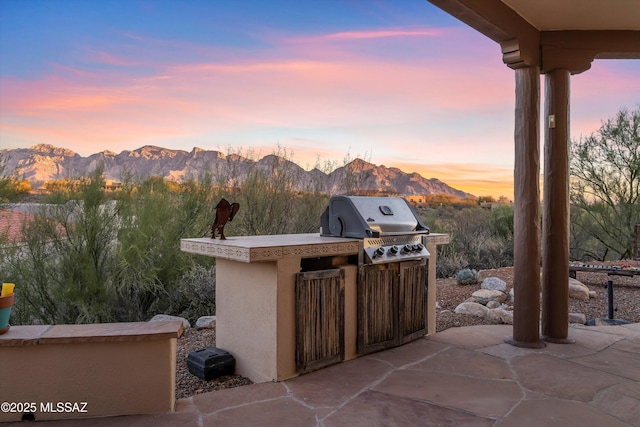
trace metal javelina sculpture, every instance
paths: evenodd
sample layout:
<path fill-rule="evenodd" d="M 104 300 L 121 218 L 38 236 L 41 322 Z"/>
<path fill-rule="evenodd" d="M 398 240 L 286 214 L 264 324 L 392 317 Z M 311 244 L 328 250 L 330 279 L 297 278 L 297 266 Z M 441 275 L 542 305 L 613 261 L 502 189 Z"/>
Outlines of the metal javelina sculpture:
<path fill-rule="evenodd" d="M 232 221 L 234 217 L 238 211 L 240 206 L 239 203 L 229 203 L 226 199 L 222 198 L 216 207 L 216 215 L 213 223 L 211 229 L 211 238 L 214 239 L 216 238 L 216 230 L 219 234 L 221 240 L 225 240 L 226 238 L 224 234 L 224 227 L 227 221 Z"/>

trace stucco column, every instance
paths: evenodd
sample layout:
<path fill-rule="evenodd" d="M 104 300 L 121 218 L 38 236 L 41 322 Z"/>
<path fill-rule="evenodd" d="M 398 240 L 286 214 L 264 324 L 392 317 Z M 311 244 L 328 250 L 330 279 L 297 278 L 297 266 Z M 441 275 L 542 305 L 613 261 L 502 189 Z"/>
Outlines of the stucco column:
<path fill-rule="evenodd" d="M 539 176 L 540 168 L 539 135 L 540 71 L 538 66 L 515 69 L 516 85 L 515 131 L 514 192 L 514 291 L 515 295 L 514 308 L 513 337 L 506 337 L 505 342 L 520 347 L 537 348 L 546 346 L 540 339 L 540 203 Z"/>
<path fill-rule="evenodd" d="M 576 341 L 568 337 L 569 220 L 569 175 L 570 71 L 566 69 L 557 69 L 545 74 L 545 117 L 544 171 L 542 259 L 542 336 L 545 341 L 560 343 L 571 343 Z"/>

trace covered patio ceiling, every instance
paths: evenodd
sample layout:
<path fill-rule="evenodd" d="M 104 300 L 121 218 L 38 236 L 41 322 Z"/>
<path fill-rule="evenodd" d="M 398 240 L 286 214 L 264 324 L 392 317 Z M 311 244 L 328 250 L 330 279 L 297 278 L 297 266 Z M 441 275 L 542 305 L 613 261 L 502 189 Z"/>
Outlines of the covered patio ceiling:
<path fill-rule="evenodd" d="M 559 68 L 568 69 L 573 75 L 589 69 L 593 58 L 640 58 L 640 4 L 635 0 L 427 0 L 501 45 L 504 63 L 514 69 L 529 66 L 538 66 L 542 73 Z"/>
<path fill-rule="evenodd" d="M 636 0 L 427 0 L 499 44 L 505 64 L 515 70 L 514 183 L 514 288 L 515 292 L 513 334 L 505 342 L 522 347 L 543 347 L 545 341 L 560 343 L 575 343 L 568 335 L 569 206 L 570 75 L 587 71 L 595 58 L 640 58 L 640 3 Z M 540 74 L 545 74 L 544 127 L 544 184 L 543 223 L 540 227 L 540 93 Z M 542 287 L 540 281 L 540 265 L 542 269 Z"/>

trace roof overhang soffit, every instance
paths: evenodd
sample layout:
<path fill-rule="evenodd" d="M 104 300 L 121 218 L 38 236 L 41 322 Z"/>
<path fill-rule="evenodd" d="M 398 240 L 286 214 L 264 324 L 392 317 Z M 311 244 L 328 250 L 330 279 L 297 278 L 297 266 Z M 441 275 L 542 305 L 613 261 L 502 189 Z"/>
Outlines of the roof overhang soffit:
<path fill-rule="evenodd" d="M 640 58 L 640 31 L 628 30 L 572 30 L 540 31 L 500 0 L 427 0 L 501 45 L 504 63 L 512 69 L 538 65 L 542 74 L 557 69 L 567 69 L 574 75 L 589 69 L 594 58 Z"/>

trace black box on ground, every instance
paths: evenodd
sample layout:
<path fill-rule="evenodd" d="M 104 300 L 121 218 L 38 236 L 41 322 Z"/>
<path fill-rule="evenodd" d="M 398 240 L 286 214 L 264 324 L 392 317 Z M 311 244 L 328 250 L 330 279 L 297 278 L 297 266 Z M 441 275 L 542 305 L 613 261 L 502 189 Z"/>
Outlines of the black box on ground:
<path fill-rule="evenodd" d="M 235 359 L 229 352 L 215 347 L 210 347 L 190 352 L 187 358 L 188 371 L 201 379 L 208 381 L 224 375 L 233 375 L 235 370 Z"/>

